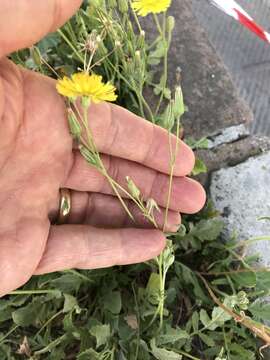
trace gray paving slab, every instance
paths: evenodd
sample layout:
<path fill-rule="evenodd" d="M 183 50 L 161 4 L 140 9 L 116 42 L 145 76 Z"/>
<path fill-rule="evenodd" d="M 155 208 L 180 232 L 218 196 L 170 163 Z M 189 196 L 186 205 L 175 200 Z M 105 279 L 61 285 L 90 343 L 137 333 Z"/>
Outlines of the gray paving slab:
<path fill-rule="evenodd" d="M 248 31 L 234 20 L 228 16 L 224 15 L 221 11 L 212 6 L 205 0 L 192 0 L 192 5 L 194 13 L 206 31 L 210 40 L 228 68 L 241 96 L 247 101 L 253 111 L 255 116 L 255 120 L 252 126 L 252 132 L 270 135 L 270 46 L 259 39 L 253 34 Z M 239 4 L 245 8 L 266 30 L 270 31 L 270 0 L 237 0 Z"/>
<path fill-rule="evenodd" d="M 245 162 L 234 167 L 226 168 L 213 173 L 210 189 L 210 194 L 215 206 L 221 213 L 226 224 L 226 237 L 230 236 L 235 229 L 239 240 L 246 240 L 254 237 L 270 235 L 270 220 L 257 220 L 261 217 L 270 217 L 270 152 L 266 152 L 265 154 L 251 158 Z M 259 253 L 260 257 L 259 264 L 266 267 L 270 266 L 270 241 L 258 241 L 249 247 L 249 254 Z"/>

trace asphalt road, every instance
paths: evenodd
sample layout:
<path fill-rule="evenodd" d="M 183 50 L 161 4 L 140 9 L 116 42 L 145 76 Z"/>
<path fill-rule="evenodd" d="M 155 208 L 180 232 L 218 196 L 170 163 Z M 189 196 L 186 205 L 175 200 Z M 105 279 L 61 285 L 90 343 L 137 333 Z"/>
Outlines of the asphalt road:
<path fill-rule="evenodd" d="M 270 46 L 259 39 L 231 18 L 225 15 L 219 10 L 212 6 L 205 0 L 192 0 L 192 5 L 195 13 L 200 23 L 205 29 L 210 40 L 228 68 L 241 96 L 247 101 L 254 113 L 255 120 L 251 127 L 253 133 L 268 135 L 270 136 Z M 270 0 L 237 0 L 240 5 L 261 25 L 270 32 Z"/>

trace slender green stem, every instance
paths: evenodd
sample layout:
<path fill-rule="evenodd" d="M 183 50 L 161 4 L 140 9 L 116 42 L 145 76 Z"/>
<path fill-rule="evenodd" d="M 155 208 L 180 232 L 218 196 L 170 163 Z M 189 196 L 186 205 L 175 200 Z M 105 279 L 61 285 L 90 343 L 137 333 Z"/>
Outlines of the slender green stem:
<path fill-rule="evenodd" d="M 164 62 L 163 79 L 163 84 L 161 94 L 155 111 L 155 115 L 157 115 L 159 111 L 161 105 L 164 98 L 164 95 L 167 83 L 168 73 L 168 50 L 166 49 L 164 57 Z"/>
<path fill-rule="evenodd" d="M 124 201 L 118 191 L 114 183 L 111 178 L 107 175 L 107 176 L 105 175 L 112 188 L 119 200 L 125 210 L 131 219 L 134 221 L 134 218 Z"/>
<path fill-rule="evenodd" d="M 157 28 L 162 38 L 164 38 L 164 34 L 162 28 L 161 28 L 159 20 L 157 15 L 155 14 L 153 14 L 153 17 Z"/>
<path fill-rule="evenodd" d="M 110 178 L 113 184 L 122 192 L 135 203 L 142 213 L 147 217 L 149 221 L 151 221 L 156 228 L 158 227 L 156 222 L 153 216 L 147 215 L 149 216 L 147 216 L 145 207 L 142 201 L 140 200 L 135 199 L 129 192 L 118 183 L 112 178 Z"/>
<path fill-rule="evenodd" d="M 137 200 L 126 190 L 113 179 L 109 175 L 101 159 L 97 149 L 94 142 L 94 138 L 90 127 L 88 121 L 88 108 L 84 106 L 83 109 L 83 117 L 75 103 L 74 105 L 75 109 L 86 131 L 88 144 L 86 146 L 93 154 L 96 158 L 98 166 L 95 167 L 99 170 L 102 175 L 106 178 L 116 195 L 125 210 L 132 220 L 134 220 L 134 218 L 121 196 L 118 190 L 122 191 L 122 192 L 136 204 L 149 220 L 153 223 L 156 228 L 158 227 L 154 218 L 148 214 L 147 214 L 146 210 L 144 206 L 141 202 Z"/>
<path fill-rule="evenodd" d="M 71 42 L 68 38 L 63 32 L 61 29 L 58 29 L 57 31 L 70 47 L 74 52 L 80 61 L 84 64 L 84 59 L 83 57 Z"/>
<path fill-rule="evenodd" d="M 19 326 L 17 325 L 15 326 L 9 331 L 1 338 L 0 339 L 0 345 L 2 344 L 4 340 L 8 338 L 8 336 L 12 334 Z"/>
<path fill-rule="evenodd" d="M 238 243 L 231 246 L 230 245 L 226 248 L 234 249 L 251 245 L 251 244 L 256 243 L 260 241 L 270 241 L 270 236 L 261 236 L 257 237 L 254 237 L 248 240 L 245 240 L 241 241 Z"/>
<path fill-rule="evenodd" d="M 88 108 L 84 106 L 83 109 L 83 114 L 82 121 L 85 128 L 87 134 L 88 144 L 90 146 L 90 150 L 93 151 L 93 152 L 96 157 L 98 161 L 98 165 L 100 166 L 100 171 L 107 180 L 115 193 L 121 204 L 125 210 L 132 220 L 134 220 L 134 218 L 118 191 L 117 186 L 116 188 L 115 183 L 109 175 L 101 159 L 97 150 L 94 142 L 94 138 L 90 127 L 88 121 Z M 78 109 L 77 112 L 79 113 Z"/>
<path fill-rule="evenodd" d="M 160 40 L 160 37 L 156 38 L 147 48 L 148 52 L 150 50 L 157 45 L 157 44 Z"/>
<path fill-rule="evenodd" d="M 160 318 L 159 329 L 161 330 L 163 326 L 163 322 L 164 306 L 164 298 L 165 294 L 164 293 L 165 289 L 163 285 L 164 285 L 164 281 L 163 264 L 163 251 L 159 256 L 159 271 L 160 289 L 160 293 L 159 310 L 159 314 Z"/>
<path fill-rule="evenodd" d="M 70 269 L 62 271 L 65 273 L 69 273 L 74 275 L 78 277 L 87 282 L 92 283 L 93 283 L 93 281 L 83 274 L 73 269 Z"/>
<path fill-rule="evenodd" d="M 129 2 L 132 13 L 133 16 L 136 24 L 140 32 L 142 32 L 142 28 L 140 23 L 136 12 L 134 11 L 131 1 L 129 0 Z"/>
<path fill-rule="evenodd" d="M 150 120 L 154 123 L 155 123 L 155 119 L 151 109 L 150 107 L 144 98 L 142 94 L 138 92 L 136 88 L 130 84 L 130 83 L 120 72 L 108 58 L 107 61 L 109 64 L 117 74 L 121 80 L 125 81 L 124 82 L 128 87 L 130 89 L 137 95 L 138 101 L 141 101 L 148 112 L 150 117 Z"/>
<path fill-rule="evenodd" d="M 154 115 L 150 107 L 146 101 L 143 95 L 141 93 L 141 100 L 148 113 L 150 117 L 151 122 L 155 124 L 156 123 Z"/>
<path fill-rule="evenodd" d="M 143 105 L 142 97 L 141 95 L 137 97 L 138 99 L 138 100 L 140 111 L 141 114 L 140 114 L 144 119 L 145 117 L 145 115 Z"/>
<path fill-rule="evenodd" d="M 202 359 L 193 356 L 186 352 L 182 350 L 175 349 L 173 348 L 172 350 L 177 353 L 182 355 L 190 359 L 195 360 L 200 360 Z"/>
<path fill-rule="evenodd" d="M 58 78 L 60 78 L 59 74 L 58 74 L 52 66 L 46 61 L 42 55 L 41 54 L 40 60 L 41 58 L 41 62 L 45 64 L 52 73 Z"/>
<path fill-rule="evenodd" d="M 224 341 L 225 348 L 228 358 L 228 360 L 230 360 L 231 359 L 230 354 L 230 350 L 228 346 L 228 342 L 225 330 L 225 329 L 224 325 L 222 328 Z"/>
<path fill-rule="evenodd" d="M 9 295 L 34 295 L 51 294 L 55 293 L 59 290 L 16 290 L 11 292 L 10 291 Z"/>
<path fill-rule="evenodd" d="M 172 153 L 171 134 L 172 133 L 169 133 L 169 137 L 170 157 L 170 168 L 169 187 L 168 191 L 167 202 L 165 212 L 165 219 L 164 223 L 163 232 L 165 232 L 168 220 L 168 213 L 171 199 L 172 191 L 172 186 L 174 170 L 176 162 L 176 158 L 178 153 L 179 145 L 180 122 L 180 119 L 177 119 L 177 123 L 176 140 L 175 151 L 176 152 Z"/>
<path fill-rule="evenodd" d="M 167 202 L 165 212 L 165 217 L 163 229 L 163 232 L 165 232 L 167 226 L 168 218 L 168 213 L 171 199 L 172 191 L 172 184 L 174 171 L 179 145 L 180 120 L 181 119 L 177 119 L 177 129 L 176 138 L 177 136 L 174 152 L 173 152 L 171 140 L 171 133 L 168 134 L 169 138 L 170 163 L 170 170 L 169 187 L 168 191 Z M 165 299 L 166 270 L 164 269 L 163 254 L 162 252 L 158 259 L 159 272 L 160 280 L 160 301 L 159 305 L 160 323 L 160 329 L 162 328 L 163 324 L 164 305 Z"/>
<path fill-rule="evenodd" d="M 155 115 L 157 115 L 159 111 L 161 105 L 164 98 L 165 90 L 167 85 L 168 75 L 168 53 L 169 47 L 171 40 L 171 36 L 169 33 L 169 37 L 167 40 L 166 35 L 166 13 L 164 13 L 163 22 L 163 27 L 162 29 L 157 16 L 158 15 L 154 15 L 154 17 L 156 24 L 158 30 L 160 34 L 165 47 L 165 51 L 163 63 L 163 78 L 162 80 L 163 84 L 161 94 L 155 111 Z"/>
<path fill-rule="evenodd" d="M 96 149 L 94 142 L 94 139 L 92 135 L 88 120 L 88 111 L 89 107 L 83 106 L 83 124 L 85 128 L 87 137 L 89 144 L 90 147 L 92 147 L 93 151 L 97 152 Z"/>
<path fill-rule="evenodd" d="M 152 325 L 155 321 L 160 311 L 160 309 L 159 304 L 151 320 L 147 326 L 144 330 L 145 333 Z"/>
<path fill-rule="evenodd" d="M 240 261 L 245 268 L 248 268 L 251 272 L 252 270 L 251 266 L 247 264 L 243 258 L 244 257 L 242 257 L 232 250 L 231 249 L 227 249 L 229 253 L 231 253 L 236 259 Z"/>
<path fill-rule="evenodd" d="M 63 313 L 63 310 L 60 310 L 60 311 L 54 314 L 51 318 L 46 321 L 36 334 L 35 333 L 34 339 L 38 338 L 37 337 L 43 330 L 45 328 L 57 317 Z"/>
<path fill-rule="evenodd" d="M 48 344 L 50 345 L 48 345 L 42 349 L 37 351 L 35 351 L 34 355 L 37 356 L 35 355 L 40 355 L 46 353 L 50 351 L 57 346 L 64 340 L 67 338 L 67 335 L 65 334 L 61 336 L 53 341 Z"/>
<path fill-rule="evenodd" d="M 70 22 L 69 20 L 66 25 L 66 29 L 71 38 L 74 43 L 78 43 L 77 42 L 76 34 L 75 34 Z"/>

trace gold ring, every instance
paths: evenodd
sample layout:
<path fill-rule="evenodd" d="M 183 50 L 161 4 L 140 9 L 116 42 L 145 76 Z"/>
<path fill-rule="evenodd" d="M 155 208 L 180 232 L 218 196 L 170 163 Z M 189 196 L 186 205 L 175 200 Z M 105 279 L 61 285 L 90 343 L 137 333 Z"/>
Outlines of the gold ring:
<path fill-rule="evenodd" d="M 60 192 L 59 213 L 57 222 L 58 224 L 62 224 L 66 223 L 69 215 L 71 211 L 71 193 L 69 189 L 65 188 L 61 188 L 60 191 Z"/>

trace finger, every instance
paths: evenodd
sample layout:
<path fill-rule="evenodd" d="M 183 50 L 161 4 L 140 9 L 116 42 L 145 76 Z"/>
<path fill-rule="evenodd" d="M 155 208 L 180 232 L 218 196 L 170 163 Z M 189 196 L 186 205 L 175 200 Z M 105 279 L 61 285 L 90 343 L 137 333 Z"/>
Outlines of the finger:
<path fill-rule="evenodd" d="M 30 0 L 20 0 L 16 1 L 12 0 L 1 0 L 0 5 L 0 57 L 1 57 L 21 48 L 28 47 L 38 41 L 48 33 L 54 31 L 72 16 L 83 0 L 48 0 L 44 1 Z"/>
<path fill-rule="evenodd" d="M 126 200 L 125 203 L 130 212 L 133 216 L 134 219 L 131 219 L 117 198 L 113 196 L 96 193 L 92 193 L 73 191 L 71 193 L 71 212 L 68 218 L 68 223 L 73 224 L 86 224 L 103 228 L 122 228 L 127 227 L 150 228 L 154 227 L 152 223 L 145 217 L 134 202 Z M 181 218 L 179 213 L 170 211 L 168 213 L 166 228 L 164 230 L 168 232 L 176 232 L 181 224 Z M 154 217 L 159 229 L 163 229 L 164 226 L 165 212 L 164 208 L 159 211 L 154 211 Z M 57 216 L 57 209 L 53 212 L 55 213 L 54 218 Z"/>
<path fill-rule="evenodd" d="M 48 234 L 49 224 L 48 220 L 41 220 L 33 218 L 22 217 L 20 221 L 12 225 L 12 228 L 5 228 L 4 217 L 5 219 L 5 214 L 1 213 L 3 222 L 1 227 L 0 240 L 0 275 L 1 279 L 0 284 L 0 297 L 5 295 L 27 282 L 34 272 L 43 254 Z"/>
<path fill-rule="evenodd" d="M 164 173 L 170 174 L 170 154 L 169 137 L 167 131 L 118 106 L 106 103 L 96 105 L 92 104 L 89 111 L 89 124 L 92 130 L 97 147 L 99 151 L 104 153 L 138 162 Z M 174 174 L 180 176 L 189 174 L 193 169 L 195 160 L 193 152 L 184 142 L 179 139 L 179 148 L 177 152 Z M 176 148 L 176 137 L 171 134 L 171 141 L 173 152 Z"/>
<path fill-rule="evenodd" d="M 62 225 L 60 226 L 53 226 L 52 225 L 46 250 L 40 263 L 35 273 L 40 274 L 73 268 L 86 269 L 92 269 L 108 267 L 116 265 L 123 265 L 142 262 L 155 257 L 162 251 L 165 245 L 165 237 L 161 231 L 157 230 L 125 229 L 115 230 L 117 229 L 100 229 L 85 225 Z"/>
<path fill-rule="evenodd" d="M 152 198 L 162 207 L 166 207 L 169 187 L 169 176 L 134 162 L 104 155 L 102 160 L 110 176 L 118 183 L 125 188 L 127 188 L 126 176 L 129 176 L 135 183 L 140 190 L 144 199 Z M 66 181 L 62 186 L 81 191 L 97 192 L 107 194 L 114 194 L 112 188 L 104 177 L 94 168 L 87 163 L 78 151 L 74 152 L 74 160 L 72 168 Z M 172 184 L 172 194 L 169 208 L 174 211 L 186 213 L 194 213 L 200 210 L 204 205 L 206 196 L 203 187 L 197 182 L 191 179 L 184 177 L 174 177 Z M 122 194 L 124 198 L 127 195 Z"/>

